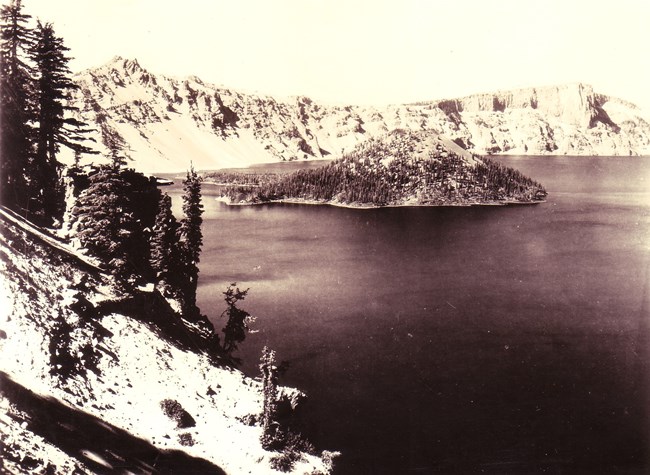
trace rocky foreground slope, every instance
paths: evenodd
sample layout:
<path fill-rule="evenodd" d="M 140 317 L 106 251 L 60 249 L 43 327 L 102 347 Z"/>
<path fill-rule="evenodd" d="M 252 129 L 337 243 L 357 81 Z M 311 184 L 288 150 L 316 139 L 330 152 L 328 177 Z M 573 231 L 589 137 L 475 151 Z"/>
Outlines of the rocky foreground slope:
<path fill-rule="evenodd" d="M 277 473 L 270 467 L 276 452 L 263 450 L 260 441 L 262 429 L 255 421 L 262 409 L 261 383 L 215 361 L 203 344 L 205 329 L 183 320 L 154 289 L 143 288 L 126 298 L 114 293 L 109 276 L 93 263 L 47 233 L 2 208 L 0 215 L 0 428 L 3 449 L 0 470 L 4 473 L 200 473 L 204 474 Z M 291 473 L 330 473 L 329 454 L 301 453 Z M 295 401 L 299 392 L 282 388 L 286 401 Z"/>
<path fill-rule="evenodd" d="M 132 165 L 139 170 L 151 172 L 186 170 L 191 160 L 198 169 L 212 169 L 272 161 L 338 157 L 361 142 L 397 129 L 430 130 L 443 134 L 475 153 L 599 155 L 650 155 L 650 117 L 631 103 L 597 93 L 588 85 L 576 84 L 480 94 L 457 99 L 378 107 L 325 105 L 305 97 L 281 98 L 245 93 L 207 83 L 196 77 L 177 79 L 149 72 L 136 61 L 117 57 L 107 64 L 78 74 L 75 79 L 80 88 L 72 103 L 81 109 L 81 116 L 96 128 L 95 136 L 100 150 L 105 151 L 109 142 L 123 147 L 133 160 Z"/>

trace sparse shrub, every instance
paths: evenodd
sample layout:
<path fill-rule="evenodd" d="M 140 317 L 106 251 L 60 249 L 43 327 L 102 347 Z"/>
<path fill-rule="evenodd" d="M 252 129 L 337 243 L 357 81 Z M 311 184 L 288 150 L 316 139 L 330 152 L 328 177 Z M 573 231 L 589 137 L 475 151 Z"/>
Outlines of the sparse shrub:
<path fill-rule="evenodd" d="M 271 458 L 270 463 L 272 469 L 284 472 L 288 472 L 292 470 L 295 464 L 295 462 L 299 461 L 302 457 L 300 453 L 293 451 L 285 450 L 278 455 Z"/>
<path fill-rule="evenodd" d="M 287 472 L 292 470 L 296 462 L 303 459 L 303 453 L 315 454 L 316 450 L 312 444 L 301 436 L 301 434 L 296 434 L 292 432 L 278 432 L 275 440 L 276 444 L 281 445 L 281 452 L 279 455 L 272 457 L 270 463 L 272 468 L 283 472 Z"/>
<path fill-rule="evenodd" d="M 323 450 L 321 454 L 321 458 L 326 467 L 331 471 L 334 469 L 334 459 L 339 456 L 341 455 L 341 453 L 336 451 L 333 451 Z"/>
<path fill-rule="evenodd" d="M 191 434 L 189 433 L 182 433 L 178 435 L 179 443 L 184 446 L 192 446 L 196 443 L 195 442 Z"/>
<path fill-rule="evenodd" d="M 247 414 L 247 415 L 239 417 L 237 417 L 237 421 L 238 420 L 244 424 L 249 426 L 253 426 L 257 423 L 259 419 L 257 415 L 253 414 Z"/>
<path fill-rule="evenodd" d="M 166 399 L 161 401 L 160 405 L 165 415 L 177 423 L 177 429 L 182 429 L 196 426 L 196 422 L 192 416 L 175 400 L 170 399 Z"/>
<path fill-rule="evenodd" d="M 308 453 L 314 455 L 316 454 L 316 450 L 312 443 L 310 442 L 299 433 L 297 434 L 293 432 L 289 431 L 285 438 L 285 445 L 286 449 L 293 451 L 302 452 Z"/>
<path fill-rule="evenodd" d="M 86 374 L 88 370 L 100 375 L 99 365 L 100 355 L 93 344 L 92 337 L 98 335 L 90 328 L 69 323 L 64 315 L 60 314 L 53 320 L 48 347 L 50 354 L 50 374 L 58 378 L 60 382 L 64 382 L 73 376 Z"/>
<path fill-rule="evenodd" d="M 264 430 L 260 440 L 263 448 L 270 451 L 277 450 L 282 450 L 284 446 L 284 434 L 281 430 L 277 422 L 272 422 L 268 428 Z"/>
<path fill-rule="evenodd" d="M 58 315 L 54 321 L 49 342 L 50 360 L 50 373 L 62 380 L 66 380 L 78 371 L 78 359 L 71 354 L 71 335 L 73 328 L 67 321 L 63 315 Z"/>

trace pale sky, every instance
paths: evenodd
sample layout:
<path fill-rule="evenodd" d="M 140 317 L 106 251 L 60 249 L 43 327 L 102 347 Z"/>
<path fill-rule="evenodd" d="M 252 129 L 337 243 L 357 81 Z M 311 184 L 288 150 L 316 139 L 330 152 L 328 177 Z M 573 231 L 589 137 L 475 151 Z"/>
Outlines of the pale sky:
<path fill-rule="evenodd" d="M 25 12 L 52 23 L 76 59 L 70 65 L 76 71 L 105 63 L 115 55 L 137 59 L 148 71 L 175 76 L 196 75 L 205 81 L 246 91 L 286 96 L 303 94 L 322 101 L 355 104 L 383 104 L 447 98 L 511 88 L 582 82 L 593 85 L 596 91 L 626 99 L 650 111 L 650 0 L 560 0 L 538 1 L 514 0 L 413 0 L 369 1 L 337 0 L 23 0 Z"/>

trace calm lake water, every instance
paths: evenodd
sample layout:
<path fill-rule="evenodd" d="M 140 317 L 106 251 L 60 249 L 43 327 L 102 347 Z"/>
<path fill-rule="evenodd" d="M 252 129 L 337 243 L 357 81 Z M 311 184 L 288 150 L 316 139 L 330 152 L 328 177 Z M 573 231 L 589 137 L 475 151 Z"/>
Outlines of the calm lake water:
<path fill-rule="evenodd" d="M 337 462 L 337 473 L 363 474 L 388 473 L 647 473 L 650 469 L 650 330 L 648 297 L 650 252 L 650 158 L 532 157 L 496 157 L 546 185 L 548 202 L 530 206 L 451 208 L 400 208 L 361 210 L 302 205 L 228 207 L 211 198 L 214 190 L 204 185 L 204 238 L 198 303 L 219 330 L 226 323 L 218 318 L 224 307 L 221 293 L 230 281 L 252 289 L 241 306 L 259 318 L 239 351 L 244 372 L 255 375 L 262 346 L 269 345 L 291 366 L 280 382 L 303 389 L 310 397 L 303 414 L 310 438 L 318 447 L 343 451 Z"/>

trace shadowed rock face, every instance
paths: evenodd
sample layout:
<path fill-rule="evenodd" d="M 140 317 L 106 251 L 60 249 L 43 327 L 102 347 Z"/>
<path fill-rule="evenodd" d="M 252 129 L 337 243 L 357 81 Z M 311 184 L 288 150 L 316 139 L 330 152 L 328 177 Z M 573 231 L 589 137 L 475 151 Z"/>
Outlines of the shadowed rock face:
<path fill-rule="evenodd" d="M 76 75 L 76 81 L 80 88 L 72 103 L 81 109 L 81 119 L 96 124 L 98 149 L 102 148 L 101 133 L 120 137 L 127 145 L 134 167 L 146 171 L 174 171 L 186 169 L 190 155 L 196 168 L 209 169 L 270 161 L 338 157 L 360 143 L 395 129 L 418 130 L 429 129 L 466 144 L 477 153 L 559 154 L 580 155 L 635 155 L 650 154 L 650 126 L 646 115 L 632 104 L 597 93 L 590 86 L 581 83 L 471 95 L 462 98 L 378 107 L 366 106 L 342 106 L 322 104 L 305 97 L 280 98 L 244 93 L 207 83 L 195 77 L 176 79 L 148 72 L 136 61 L 117 57 L 105 65 Z"/>
<path fill-rule="evenodd" d="M 451 111 L 472 113 L 485 112 L 502 112 L 515 109 L 533 109 L 546 116 L 556 118 L 566 123 L 585 128 L 595 127 L 598 122 L 612 126 L 611 120 L 601 106 L 610 100 L 607 96 L 596 94 L 591 86 L 579 83 L 559 86 L 536 88 L 528 88 L 484 94 L 473 95 L 450 101 L 442 101 L 436 104 L 444 110 Z"/>
<path fill-rule="evenodd" d="M 86 413 L 64 405 L 55 399 L 41 396 L 34 393 L 15 382 L 4 373 L 0 372 L 0 393 L 13 403 L 21 416 L 11 415 L 17 424 L 24 424 L 28 431 L 40 436 L 48 442 L 58 447 L 69 456 L 78 460 L 96 473 L 172 474 L 177 473 L 189 473 L 219 475 L 226 474 L 222 469 L 207 461 L 190 456 L 183 452 L 175 450 L 168 451 L 160 450 L 149 443 Z M 23 467 L 27 472 L 30 467 Z"/>

